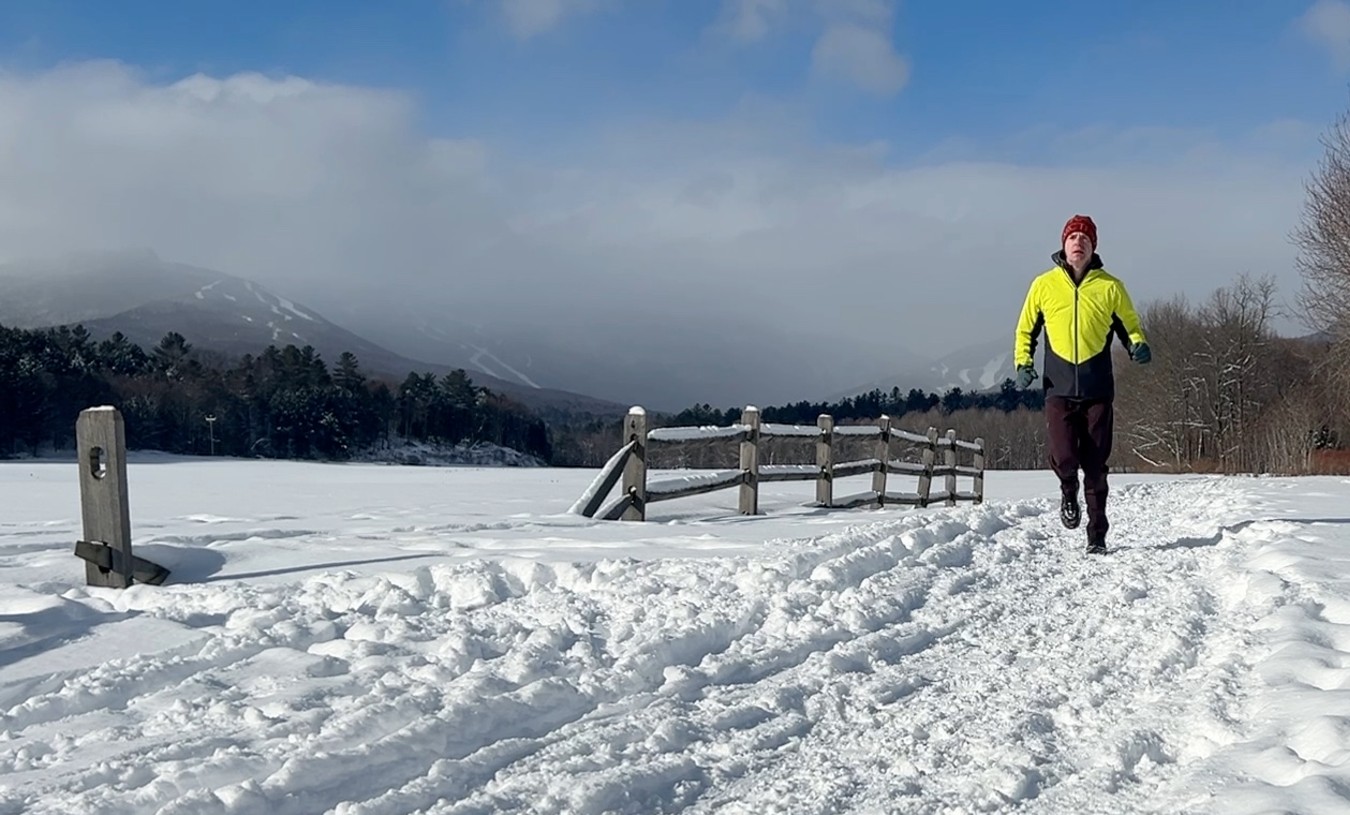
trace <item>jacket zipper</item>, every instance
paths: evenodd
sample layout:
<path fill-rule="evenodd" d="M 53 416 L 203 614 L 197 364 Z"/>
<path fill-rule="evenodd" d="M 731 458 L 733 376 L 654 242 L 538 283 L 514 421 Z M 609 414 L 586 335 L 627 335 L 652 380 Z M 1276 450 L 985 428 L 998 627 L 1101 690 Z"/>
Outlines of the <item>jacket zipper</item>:
<path fill-rule="evenodd" d="M 1091 269 L 1085 270 L 1082 281 L 1075 280 L 1069 269 L 1064 268 L 1065 275 L 1069 280 L 1074 290 L 1073 323 L 1073 353 L 1074 385 L 1071 393 L 1072 397 L 1081 397 L 1081 387 L 1079 375 L 1079 337 L 1080 333 L 1079 320 L 1079 298 L 1081 282 L 1085 282 L 1093 270 Z"/>
<path fill-rule="evenodd" d="M 1073 353 L 1074 361 L 1074 387 L 1073 392 L 1075 396 L 1081 396 L 1081 388 L 1079 380 L 1080 361 L 1079 358 L 1079 294 L 1080 292 L 1079 283 L 1075 283 L 1074 290 L 1074 349 Z"/>

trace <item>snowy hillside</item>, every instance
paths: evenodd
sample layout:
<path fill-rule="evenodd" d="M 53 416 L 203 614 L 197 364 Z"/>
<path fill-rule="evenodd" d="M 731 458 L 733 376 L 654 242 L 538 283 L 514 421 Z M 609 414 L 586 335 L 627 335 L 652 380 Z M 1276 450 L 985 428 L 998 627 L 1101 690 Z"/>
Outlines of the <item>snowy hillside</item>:
<path fill-rule="evenodd" d="M 364 370 L 400 381 L 411 371 L 441 374 L 463 368 L 479 384 L 540 410 L 620 416 L 634 403 L 659 411 L 677 412 L 693 404 L 785 404 L 872 378 L 893 365 L 910 366 L 915 358 L 903 348 L 890 348 L 879 356 L 873 339 L 815 335 L 773 320 L 756 325 L 659 306 L 649 313 L 616 319 L 545 304 L 544 314 L 512 311 L 491 316 L 471 303 L 459 302 L 453 285 L 421 292 L 379 283 L 355 292 L 340 285 L 270 287 L 256 280 L 165 260 L 148 250 L 125 252 L 90 252 L 0 265 L 0 325 L 32 329 L 80 322 L 99 340 L 117 331 L 144 348 L 154 347 L 170 330 L 183 334 L 194 347 L 234 355 L 260 353 L 270 344 L 312 345 L 330 365 L 345 351 L 355 353 Z M 681 360 L 679 365 L 655 364 L 659 360 Z"/>
<path fill-rule="evenodd" d="M 967 353 L 958 358 L 945 357 L 933 363 L 930 368 L 932 386 L 928 389 L 941 394 L 952 388 L 960 388 L 964 391 L 978 391 L 996 389 L 1008 378 L 1014 378 L 1016 374 L 1012 359 L 1011 342 L 1003 342 L 1001 350 L 987 349 L 987 354 L 974 359 Z"/>
<path fill-rule="evenodd" d="M 298 306 L 293 302 L 246 280 L 226 277 L 217 279 L 193 292 L 192 297 L 198 302 L 214 306 L 216 310 L 230 313 L 237 319 L 249 324 L 261 324 L 266 330 L 271 342 L 280 346 L 291 344 L 302 346 L 313 343 L 314 332 L 328 322 Z"/>
<path fill-rule="evenodd" d="M 121 252 L 79 253 L 0 265 L 0 324 L 21 328 L 38 328 L 105 318 L 151 302 L 191 296 L 192 292 L 220 277 L 217 273 L 187 265 L 164 262 L 151 250 Z"/>
<path fill-rule="evenodd" d="M 839 336 L 824 337 L 776 322 L 755 325 L 662 306 L 651 313 L 597 316 L 582 310 L 549 310 L 546 314 L 518 313 L 493 319 L 482 313 L 469 320 L 450 308 L 436 308 L 416 297 L 392 304 L 375 298 L 354 298 L 338 303 L 330 292 L 322 308 L 337 321 L 385 347 L 416 359 L 463 359 L 467 370 L 477 370 L 524 387 L 562 387 L 628 406 L 638 404 L 655 411 L 677 412 L 694 404 L 741 406 L 747 404 L 784 404 L 867 380 L 895 365 L 909 366 L 918 360 L 903 348 L 888 348 L 881 354 L 870 336 L 866 341 Z M 725 353 L 730 346 L 739 349 L 735 355 Z"/>
<path fill-rule="evenodd" d="M 1005 380 L 1016 376 L 1012 355 L 1012 331 L 1006 336 L 960 348 L 930 361 L 915 365 L 891 375 L 867 382 L 831 396 L 835 400 L 877 389 L 886 392 L 898 386 L 903 394 L 914 388 L 930 393 L 942 394 L 956 387 L 965 392 L 997 390 Z M 1038 346 L 1037 356 L 1039 361 L 1041 352 Z"/>
<path fill-rule="evenodd" d="M 1350 799 L 1350 481 L 1337 478 L 1116 477 L 1111 555 L 1081 554 L 1081 534 L 1058 527 L 1048 473 L 990 473 L 985 506 L 819 512 L 804 506 L 811 484 L 765 484 L 758 518 L 736 516 L 734 491 L 654 505 L 650 523 L 597 522 L 564 513 L 595 473 L 548 469 L 442 468 L 146 458 L 130 465 L 131 503 L 137 552 L 174 570 L 168 586 L 89 590 L 71 547 L 81 531 L 74 464 L 0 462 L 0 743 L 0 813 L 223 813 L 980 812 L 1346 812 Z"/>
<path fill-rule="evenodd" d="M 572 391 L 543 388 L 481 351 L 440 348 L 438 356 L 414 357 L 402 355 L 325 317 L 318 309 L 283 296 L 254 281 L 206 269 L 162 261 L 153 252 L 81 253 L 54 260 L 0 266 L 0 325 L 28 328 L 80 323 L 98 340 L 119 332 L 148 351 L 170 331 L 182 333 L 194 348 L 235 355 L 259 354 L 269 345 L 313 346 L 328 365 L 333 366 L 344 351 L 355 354 L 364 372 L 400 381 L 411 371 L 443 375 L 460 367 L 468 371 L 475 382 L 535 408 L 588 411 L 601 415 L 620 415 L 629 405 L 609 402 Z"/>

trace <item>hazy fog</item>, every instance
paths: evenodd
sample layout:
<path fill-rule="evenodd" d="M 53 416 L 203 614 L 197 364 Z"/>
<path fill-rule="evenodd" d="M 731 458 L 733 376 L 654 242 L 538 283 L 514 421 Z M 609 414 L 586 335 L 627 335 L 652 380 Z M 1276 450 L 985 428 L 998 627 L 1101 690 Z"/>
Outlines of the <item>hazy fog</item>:
<path fill-rule="evenodd" d="M 723 326 L 770 339 L 755 353 L 773 354 L 770 330 L 817 336 L 838 343 L 840 379 L 880 373 L 910 352 L 924 357 L 1010 332 L 1028 280 L 1047 265 L 1063 221 L 1074 212 L 1089 212 L 1099 221 L 1102 255 L 1140 302 L 1181 292 L 1198 299 L 1245 271 L 1278 276 L 1281 296 L 1292 301 L 1298 287 L 1288 238 L 1302 207 L 1303 184 L 1320 156 L 1316 127 L 1277 122 L 1234 143 L 1217 143 L 1201 132 L 1048 127 L 1041 132 L 991 135 L 988 144 L 945 144 L 924 157 L 895 157 L 881 144 L 822 147 L 788 110 L 750 104 L 725 122 L 637 121 L 599 127 L 584 147 L 551 145 L 541 132 L 538 149 L 506 149 L 471 132 L 457 139 L 432 138 L 421 128 L 416 100 L 395 92 L 247 75 L 160 80 L 108 62 L 0 79 L 0 255 L 5 261 L 75 249 L 151 247 L 164 259 L 195 264 L 258 280 L 283 295 L 332 311 L 359 304 L 365 314 L 403 313 L 385 302 L 507 330 L 524 325 L 564 346 L 576 335 L 622 325 L 623 349 L 660 355 L 660 364 L 697 370 L 731 349 L 708 338 Z M 746 362 L 709 398 L 745 402 L 793 391 L 805 398 L 839 386 L 833 382 L 755 382 Z M 1043 166 L 971 160 L 1032 152 L 1057 159 Z M 778 361 L 773 377 L 793 379 L 793 363 Z"/>

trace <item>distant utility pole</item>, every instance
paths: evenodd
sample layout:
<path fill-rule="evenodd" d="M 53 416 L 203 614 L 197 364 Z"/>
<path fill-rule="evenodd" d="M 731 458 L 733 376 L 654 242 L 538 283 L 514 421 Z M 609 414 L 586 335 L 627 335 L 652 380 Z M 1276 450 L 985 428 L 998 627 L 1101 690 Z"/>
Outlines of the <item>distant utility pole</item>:
<path fill-rule="evenodd" d="M 215 453 L 214 424 L 217 417 L 212 414 L 208 414 L 204 417 L 208 424 L 210 440 L 210 455 L 214 457 Z"/>

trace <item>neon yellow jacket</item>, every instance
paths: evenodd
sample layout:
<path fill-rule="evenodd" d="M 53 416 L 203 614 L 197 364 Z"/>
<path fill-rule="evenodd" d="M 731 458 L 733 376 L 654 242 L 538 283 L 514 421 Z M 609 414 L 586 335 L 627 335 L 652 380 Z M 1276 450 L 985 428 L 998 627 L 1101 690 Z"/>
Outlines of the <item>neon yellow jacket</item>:
<path fill-rule="evenodd" d="M 1047 396 L 1110 400 L 1114 398 L 1114 375 L 1110 350 L 1112 336 L 1119 336 L 1127 350 L 1146 341 L 1137 312 L 1123 283 L 1104 269 L 1100 258 L 1095 253 L 1082 281 L 1075 284 L 1061 251 L 1051 256 L 1057 265 L 1037 276 L 1031 283 L 1016 326 L 1013 363 L 1017 366 L 1033 365 L 1037 341 L 1043 328 L 1046 338 L 1043 371 L 1043 382 Z"/>

